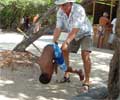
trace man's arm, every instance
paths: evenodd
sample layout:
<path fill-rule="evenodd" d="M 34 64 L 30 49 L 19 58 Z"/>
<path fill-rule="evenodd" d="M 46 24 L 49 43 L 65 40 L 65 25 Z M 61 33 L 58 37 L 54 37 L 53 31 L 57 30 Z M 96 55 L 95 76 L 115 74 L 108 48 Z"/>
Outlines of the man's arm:
<path fill-rule="evenodd" d="M 61 29 L 59 28 L 55 28 L 53 35 L 53 42 L 57 42 L 61 32 Z"/>
<path fill-rule="evenodd" d="M 79 28 L 73 28 L 71 32 L 69 34 L 65 42 L 69 43 L 68 44 L 75 38 L 76 34 L 80 31 Z"/>
<path fill-rule="evenodd" d="M 62 45 L 62 50 L 66 50 L 67 49 L 70 42 L 75 38 L 76 34 L 80 31 L 79 28 L 73 28 L 71 32 L 69 34 L 67 38 Z"/>

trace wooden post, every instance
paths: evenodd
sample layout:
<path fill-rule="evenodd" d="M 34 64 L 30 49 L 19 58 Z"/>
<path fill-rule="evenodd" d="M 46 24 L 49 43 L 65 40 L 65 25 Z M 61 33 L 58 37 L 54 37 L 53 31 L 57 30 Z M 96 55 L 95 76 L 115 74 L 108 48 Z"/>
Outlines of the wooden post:
<path fill-rule="evenodd" d="M 112 20 L 112 16 L 113 8 L 113 0 L 111 0 L 111 4 L 110 11 L 110 22 Z"/>
<path fill-rule="evenodd" d="M 93 23 L 91 24 L 94 24 L 94 22 L 95 10 L 96 0 L 94 0 L 93 3 Z"/>

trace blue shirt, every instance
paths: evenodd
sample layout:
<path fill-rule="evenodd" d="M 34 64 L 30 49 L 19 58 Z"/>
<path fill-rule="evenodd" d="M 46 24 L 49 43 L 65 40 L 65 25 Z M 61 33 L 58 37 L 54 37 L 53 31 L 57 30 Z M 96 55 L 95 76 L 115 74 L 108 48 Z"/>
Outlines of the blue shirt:
<path fill-rule="evenodd" d="M 80 39 L 85 36 L 90 35 L 92 35 L 93 31 L 92 25 L 88 19 L 85 13 L 85 11 L 83 7 L 81 5 L 73 3 L 70 15 L 69 16 L 69 17 L 65 14 L 61 8 L 60 7 L 57 13 L 57 18 L 56 27 L 63 29 L 67 30 L 65 31 L 69 33 L 72 29 L 73 28 L 79 28 L 80 30 L 77 34 L 75 38 L 76 39 Z"/>

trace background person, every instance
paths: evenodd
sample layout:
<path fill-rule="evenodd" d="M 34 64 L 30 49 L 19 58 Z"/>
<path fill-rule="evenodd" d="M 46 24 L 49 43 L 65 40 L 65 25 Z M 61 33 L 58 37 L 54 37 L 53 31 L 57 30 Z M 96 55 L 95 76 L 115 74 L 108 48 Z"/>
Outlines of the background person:
<path fill-rule="evenodd" d="M 30 17 L 29 16 L 25 16 L 24 21 L 24 26 L 26 33 L 29 28 L 30 26 Z"/>
<path fill-rule="evenodd" d="M 98 41 L 97 46 L 98 48 L 102 48 L 103 46 L 103 41 L 106 27 L 109 25 L 110 25 L 110 20 L 109 22 L 108 16 L 109 16 L 107 12 L 105 12 L 102 14 L 104 15 L 100 17 L 99 20 L 98 34 L 99 36 L 98 37 Z"/>
<path fill-rule="evenodd" d="M 36 23 L 37 22 L 39 18 L 39 14 L 36 14 L 33 18 L 33 23 Z"/>
<path fill-rule="evenodd" d="M 112 27 L 112 33 L 110 35 L 108 40 L 109 48 L 112 49 L 112 44 L 115 37 L 116 30 L 115 32 L 116 26 L 116 22 L 117 18 L 114 18 L 111 23 Z"/>
<path fill-rule="evenodd" d="M 40 16 L 38 15 L 40 14 L 36 14 L 33 18 L 33 28 L 34 26 L 33 33 L 39 32 L 38 31 L 40 30 L 41 26 L 40 22 L 38 21 Z"/>

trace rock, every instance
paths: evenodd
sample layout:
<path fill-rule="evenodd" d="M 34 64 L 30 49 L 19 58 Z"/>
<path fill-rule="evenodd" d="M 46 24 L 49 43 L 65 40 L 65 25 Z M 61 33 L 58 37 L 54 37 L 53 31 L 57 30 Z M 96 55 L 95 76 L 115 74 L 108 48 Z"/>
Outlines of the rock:
<path fill-rule="evenodd" d="M 78 96 L 73 98 L 72 100 L 95 100 L 103 99 L 107 98 L 108 94 L 107 88 L 105 87 L 98 87 L 96 88 L 90 89 L 89 92 L 85 93 L 82 93 L 78 95 Z M 78 98 L 79 99 L 77 99 L 77 98 Z"/>
<path fill-rule="evenodd" d="M 119 96 L 117 99 L 118 100 L 120 100 L 120 93 Z"/>
<path fill-rule="evenodd" d="M 86 97 L 88 96 L 84 97 L 75 97 L 72 99 L 70 100 L 95 100 L 90 97 Z"/>

